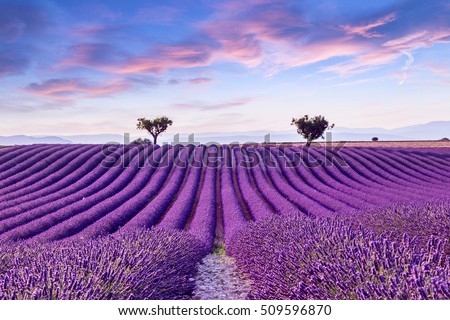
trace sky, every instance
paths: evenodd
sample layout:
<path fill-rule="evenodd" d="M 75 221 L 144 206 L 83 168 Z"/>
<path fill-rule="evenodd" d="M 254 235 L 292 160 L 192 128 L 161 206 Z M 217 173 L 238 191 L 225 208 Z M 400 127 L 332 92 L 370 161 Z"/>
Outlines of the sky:
<path fill-rule="evenodd" d="M 0 1 L 0 135 L 62 135 L 128 132 L 132 135 L 143 134 L 136 129 L 137 118 L 153 118 L 165 115 L 175 122 L 167 133 L 234 132 L 256 130 L 296 130 L 290 124 L 292 117 L 322 115 L 340 127 L 376 127 L 393 128 L 438 120 L 450 120 L 450 2 L 446 0 L 386 0 L 370 1 L 348 0 L 228 0 L 102 1 L 82 0 Z"/>

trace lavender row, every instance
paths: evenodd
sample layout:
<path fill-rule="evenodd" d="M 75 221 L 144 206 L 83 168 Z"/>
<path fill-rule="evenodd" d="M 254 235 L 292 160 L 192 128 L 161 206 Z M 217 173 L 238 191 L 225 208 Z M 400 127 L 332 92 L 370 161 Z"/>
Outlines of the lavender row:
<path fill-rule="evenodd" d="M 166 213 L 159 224 L 162 227 L 173 229 L 183 229 L 188 219 L 193 207 L 196 197 L 202 169 L 204 153 L 206 149 L 202 146 L 196 148 L 194 151 L 193 162 L 189 167 L 186 177 L 186 181 L 182 187 L 176 199 L 173 200 L 173 203 L 170 208 Z"/>
<path fill-rule="evenodd" d="M 52 147 L 47 148 L 24 161 L 25 162 L 18 163 L 10 169 L 0 173 L 0 194 L 6 194 L 9 188 L 14 187 L 15 184 L 25 178 L 31 179 L 34 174 L 38 173 L 52 163 L 69 152 L 75 151 L 80 147 L 74 146 L 67 147 L 61 146 L 56 147 L 52 146 Z"/>
<path fill-rule="evenodd" d="M 184 178 L 187 169 L 187 165 L 175 165 L 173 173 L 170 174 L 169 179 L 165 185 L 160 191 L 157 196 L 150 201 L 145 208 L 144 208 L 138 213 L 127 223 L 123 226 L 122 230 L 130 230 L 141 227 L 151 227 L 157 223 L 163 216 L 165 212 L 169 209 L 172 202 L 179 190 Z M 187 163 L 193 151 L 193 147 L 186 147 L 181 150 L 177 160 L 181 163 Z"/>
<path fill-rule="evenodd" d="M 306 175 L 308 171 L 323 183 L 343 193 L 347 193 L 350 196 L 368 203 L 371 205 L 383 205 L 387 200 L 394 201 L 400 200 L 394 196 L 386 195 L 378 190 L 367 186 L 367 184 L 359 181 L 359 174 L 347 167 L 345 162 L 341 164 L 328 165 L 322 165 L 313 167 L 310 165 L 306 167 L 302 165 L 296 167 L 298 173 Z M 332 161 L 330 153 L 325 149 L 316 149 L 310 148 L 309 151 L 310 155 L 326 164 L 327 161 L 331 162 Z M 302 161 L 307 164 L 310 164 L 309 159 L 301 151 L 301 149 L 293 148 L 292 153 L 300 153 Z"/>
<path fill-rule="evenodd" d="M 46 187 L 56 183 L 62 179 L 75 168 L 79 168 L 85 164 L 90 159 L 94 156 L 99 153 L 99 147 L 85 146 L 84 147 L 80 147 L 71 152 L 64 154 L 58 159 L 39 171 L 38 174 L 31 175 L 27 172 L 22 173 L 22 176 L 19 181 L 10 186 L 3 189 L 2 193 L 6 195 L 0 196 L 0 201 L 10 199 L 14 199 L 25 194 L 30 194 L 35 191 L 39 191 Z"/>
<path fill-rule="evenodd" d="M 10 170 L 13 168 L 18 169 L 17 165 L 18 166 L 29 160 L 32 156 L 38 157 L 40 152 L 48 150 L 49 147 L 44 145 L 32 145 L 34 146 L 20 147 L 15 147 L 4 149 L 0 164 L 0 179 L 4 179 L 15 172 L 15 170 Z M 22 169 L 27 167 L 22 165 Z"/>
<path fill-rule="evenodd" d="M 263 198 L 256 192 L 257 188 L 253 186 L 250 177 L 250 171 L 249 166 L 245 165 L 245 162 L 241 152 L 235 154 L 237 164 L 236 169 L 238 185 L 241 191 L 242 196 L 244 201 L 249 209 L 251 215 L 254 220 L 258 220 L 263 219 L 273 214 L 273 211 L 271 207 L 264 198 Z"/>
<path fill-rule="evenodd" d="M 341 212 L 338 217 L 349 223 L 357 225 L 362 225 L 372 230 L 376 233 L 387 237 L 394 241 L 400 241 L 405 233 L 413 237 L 415 245 L 420 248 L 426 249 L 429 238 L 433 236 L 443 239 L 449 239 L 450 233 L 450 201 L 447 197 L 445 200 L 439 200 L 423 202 L 419 201 L 413 201 L 409 204 L 405 205 L 393 205 L 383 208 L 374 208 L 370 210 L 350 211 Z M 450 257 L 450 243 L 447 243 L 443 251 Z"/>
<path fill-rule="evenodd" d="M 94 194 L 102 189 L 104 185 L 109 185 L 121 172 L 121 167 L 110 168 L 102 162 L 101 165 L 97 165 L 92 171 L 84 171 L 84 167 L 77 171 L 85 172 L 75 183 L 62 189 L 54 189 L 49 192 L 42 195 L 38 192 L 27 196 L 16 198 L 19 203 L 15 203 L 11 200 L 5 202 L 5 208 L 0 211 L 0 220 L 13 216 L 28 212 L 30 210 L 37 210 L 44 209 L 49 213 Z M 129 153 L 133 153 L 134 157 L 138 151 L 134 149 L 124 153 L 125 149 L 120 147 L 114 154 L 116 161 L 123 161 L 121 159 Z M 40 215 L 37 211 L 35 215 Z"/>
<path fill-rule="evenodd" d="M 385 162 L 393 166 L 398 170 L 401 170 L 404 174 L 414 178 L 416 185 L 419 183 L 421 184 L 421 190 L 429 190 L 428 192 L 430 195 L 438 193 L 445 193 L 449 194 L 450 178 L 445 176 L 449 174 L 448 170 L 443 170 L 438 173 L 433 172 L 433 170 L 427 168 L 427 164 L 422 162 L 419 166 L 417 163 L 412 162 L 410 158 L 403 155 L 399 155 L 392 153 L 388 153 L 385 155 L 391 159 Z"/>
<path fill-rule="evenodd" d="M 203 183 L 197 206 L 191 222 L 189 226 L 188 232 L 202 241 L 211 250 L 215 238 L 216 218 L 216 192 L 217 168 L 213 167 L 211 162 L 207 162 L 207 167 L 204 169 L 205 171 Z"/>
<path fill-rule="evenodd" d="M 448 178 L 450 177 L 450 173 L 448 170 L 448 165 L 450 165 L 450 161 L 443 161 L 443 159 L 437 157 L 432 153 L 427 153 L 410 151 L 406 153 L 408 154 L 410 160 L 419 165 L 422 166 L 425 164 L 427 169 L 437 173 L 443 175 Z M 397 154 L 402 154 L 403 152 L 396 150 L 392 153 Z"/>
<path fill-rule="evenodd" d="M 345 208 L 359 208 L 367 206 L 367 202 L 361 200 L 356 197 L 353 197 L 338 190 L 331 188 L 326 184 L 312 174 L 310 170 L 300 171 L 300 175 L 296 173 L 293 162 L 289 158 L 289 154 L 292 158 L 293 154 L 288 151 L 285 154 L 281 148 L 276 150 L 270 150 L 273 156 L 273 160 L 277 165 L 283 176 L 292 187 L 306 196 L 319 202 L 325 207 L 329 208 L 334 211 L 339 211 Z"/>
<path fill-rule="evenodd" d="M 266 171 L 273 184 L 274 189 L 281 193 L 284 197 L 295 205 L 308 215 L 311 216 L 326 216 L 333 213 L 335 211 L 322 205 L 317 199 L 311 199 L 295 189 L 284 179 L 271 155 L 270 150 L 260 147 L 256 149 L 258 156 L 263 159 L 263 163 L 267 163 L 271 165 L 266 166 Z"/>
<path fill-rule="evenodd" d="M 19 224 L 25 223 L 31 220 L 56 211 L 65 207 L 73 205 L 75 209 L 77 204 L 89 207 L 90 202 L 84 201 L 99 192 L 109 185 L 123 173 L 123 168 L 119 167 L 109 168 L 99 165 L 96 169 L 85 176 L 75 185 L 48 195 L 42 198 L 17 205 L 0 211 L 0 219 L 2 220 L 11 218 Z M 129 152 L 121 154 L 121 159 L 130 152 L 133 159 L 138 153 L 138 149 L 131 149 Z M 1 228 L 2 231 L 9 230 L 7 221 L 3 221 Z M 18 221 L 23 218 L 25 220 Z M 79 188 L 81 183 L 81 189 Z"/>
<path fill-rule="evenodd" d="M 357 166 L 356 169 L 364 176 L 380 185 L 385 186 L 382 188 L 390 188 L 403 190 L 410 196 L 406 197 L 408 201 L 411 195 L 424 199 L 435 194 L 435 190 L 428 190 L 425 185 L 421 182 L 421 189 L 417 189 L 417 181 L 415 182 L 404 176 L 399 179 L 398 174 L 403 175 L 398 171 L 396 172 L 391 166 L 387 166 L 377 158 L 383 158 L 383 156 L 378 154 L 374 157 L 362 156 L 354 150 L 346 150 L 343 152 L 351 155 L 349 162 Z M 355 164 L 359 162 L 359 166 Z"/>
<path fill-rule="evenodd" d="M 233 181 L 231 164 L 232 154 L 230 147 L 225 145 L 226 146 L 222 146 L 222 152 L 225 163 L 220 169 L 220 194 L 222 202 L 223 218 L 223 231 L 225 242 L 227 242 L 234 237 L 232 236 L 247 224 L 247 220 L 238 199 Z"/>
<path fill-rule="evenodd" d="M 113 210 L 103 217 L 95 221 L 78 233 L 74 234 L 71 238 L 87 238 L 116 232 L 142 210 L 161 190 L 164 184 L 167 180 L 172 167 L 173 159 L 175 159 L 180 148 L 172 148 L 164 155 L 160 152 L 155 152 L 155 156 L 147 169 L 148 170 L 155 171 L 152 176 L 148 179 L 148 183 L 133 197 L 126 201 L 121 205 Z M 163 155 L 164 157 L 164 163 L 169 163 L 169 165 L 161 165 L 156 168 L 156 164 Z"/>
<path fill-rule="evenodd" d="M 424 175 L 419 175 L 414 171 L 408 168 L 411 164 L 403 162 L 398 156 L 396 161 L 385 155 L 381 149 L 377 154 L 373 154 L 371 150 L 355 150 L 357 149 L 351 151 L 356 159 L 364 159 L 365 162 L 375 164 L 369 166 L 372 170 L 379 169 L 377 174 L 384 178 L 384 181 L 388 181 L 403 186 L 404 189 L 408 189 L 417 192 L 417 183 L 421 183 L 421 189 L 419 195 L 427 194 L 431 195 L 444 189 L 438 186 L 430 186 L 427 180 L 429 180 L 428 173 Z M 433 179 L 434 183 L 440 180 Z M 418 171 L 420 168 L 415 167 Z"/>
<path fill-rule="evenodd" d="M 430 165 L 427 161 L 423 161 L 419 163 L 412 156 L 407 153 L 398 152 L 397 153 L 395 149 L 390 152 L 386 150 L 380 150 L 380 155 L 384 156 L 384 159 L 391 158 L 386 163 L 400 170 L 405 174 L 425 181 L 431 182 L 431 186 L 435 180 L 446 183 L 450 182 L 450 175 L 448 171 L 444 169 L 440 169 L 434 165 Z"/>
<path fill-rule="evenodd" d="M 102 201 L 107 201 L 127 186 L 133 179 L 139 170 L 138 165 L 125 168 L 120 167 L 113 168 L 107 172 L 106 179 L 99 179 L 91 186 L 100 191 L 87 197 L 82 193 L 67 197 L 56 202 L 56 206 L 57 210 L 54 209 L 55 205 L 51 203 L 40 207 L 35 210 L 31 210 L 17 216 L 10 218 L 8 222 L 3 221 L 2 229 L 8 228 L 7 231 L 0 235 L 0 239 L 14 240 L 28 238 L 36 235 L 61 222 L 90 209 L 91 207 L 101 205 Z M 131 148 L 132 162 L 137 163 L 139 152 L 143 149 Z M 65 205 L 68 201 L 71 205 Z M 13 226 L 15 229 L 10 230 Z"/>
<path fill-rule="evenodd" d="M 131 199 L 147 184 L 155 170 L 154 166 L 148 166 L 149 170 L 141 169 L 136 169 L 137 165 L 136 161 L 146 160 L 147 154 L 141 151 L 138 156 L 130 164 L 130 168 L 136 173 L 126 185 L 114 192 L 113 196 L 102 196 L 101 201 L 97 201 L 95 205 L 87 210 L 75 215 L 67 216 L 59 214 L 58 217 L 53 216 L 51 220 L 59 222 L 58 225 L 54 223 L 51 227 L 37 235 L 36 238 L 46 241 L 59 240 L 65 238 L 70 237 L 96 222 L 100 219 L 108 215 L 114 210 L 125 204 L 125 208 L 129 208 L 126 204 Z M 155 157 L 158 161 L 163 156 L 167 149 L 166 146 L 155 151 Z M 129 212 L 132 214 L 137 212 Z"/>
<path fill-rule="evenodd" d="M 197 271 L 197 264 L 207 252 L 205 246 L 199 241 L 186 233 L 159 229 L 150 231 L 144 230 L 121 234 L 116 237 L 111 236 L 89 240 L 77 241 L 65 241 L 53 243 L 20 243 L 14 244 L 4 243 L 0 244 L 0 299 L 19 299 L 40 300 L 44 299 L 116 300 L 135 299 L 139 300 L 190 299 L 196 284 L 192 280 Z"/>
<path fill-rule="evenodd" d="M 267 201 L 273 207 L 277 213 L 289 215 L 290 214 L 297 214 L 302 213 L 301 209 L 297 207 L 278 192 L 269 182 L 263 170 L 265 168 L 263 162 L 260 162 L 260 165 L 251 167 L 251 169 L 255 182 L 256 186 L 263 196 Z M 236 161 L 241 162 L 243 159 L 242 153 L 244 152 L 253 151 L 253 149 L 249 148 L 247 150 L 236 148 L 234 150 L 236 157 Z"/>
<path fill-rule="evenodd" d="M 264 221 L 255 223 L 238 233 L 226 249 L 235 257 L 240 270 L 248 274 L 253 283 L 249 299 L 293 299 L 297 300 L 352 299 L 450 299 L 450 267 L 449 262 L 442 250 L 446 243 L 447 239 L 430 238 L 425 250 L 419 250 L 411 237 L 405 234 L 400 241 L 393 241 L 362 227 L 357 228 L 335 219 L 308 219 L 296 217 L 275 217 Z"/>
<path fill-rule="evenodd" d="M 383 205 L 386 203 L 408 201 L 410 198 L 398 193 L 387 192 L 385 191 L 392 189 L 397 189 L 402 188 L 402 186 L 394 184 L 388 181 L 385 181 L 371 171 L 370 164 L 364 159 L 362 159 L 363 164 L 357 161 L 352 157 L 345 154 L 343 155 L 347 165 L 337 165 L 332 167 L 332 169 L 341 171 L 344 176 L 346 176 L 344 183 L 353 188 L 360 190 L 378 198 L 377 205 Z M 323 152 L 320 149 L 316 151 Z"/>
<path fill-rule="evenodd" d="M 62 177 L 59 181 L 55 181 L 51 175 L 29 187 L 25 187 L 12 193 L 0 198 L 4 208 L 6 208 L 27 202 L 38 198 L 42 198 L 49 194 L 61 191 L 71 187 L 88 174 L 99 166 L 104 158 L 117 150 L 106 150 L 95 147 L 85 153 L 76 160 L 74 160 L 63 168 L 59 173 Z"/>

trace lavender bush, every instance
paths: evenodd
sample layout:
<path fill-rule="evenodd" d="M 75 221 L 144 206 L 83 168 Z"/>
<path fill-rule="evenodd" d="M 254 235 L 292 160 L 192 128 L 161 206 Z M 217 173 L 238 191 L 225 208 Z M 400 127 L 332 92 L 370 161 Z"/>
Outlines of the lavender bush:
<path fill-rule="evenodd" d="M 183 232 L 159 228 L 151 230 L 138 230 L 133 232 L 93 239 L 44 243 L 0 243 L 0 299 L 171 299 L 190 299 L 195 284 L 192 280 L 196 272 L 196 265 L 207 253 L 205 246 L 193 236 Z"/>
<path fill-rule="evenodd" d="M 427 248 L 427 243 L 431 236 L 444 240 L 450 238 L 450 201 L 446 200 L 441 201 L 423 202 L 419 202 L 408 204 L 387 206 L 389 207 L 367 210 L 363 210 L 343 212 L 339 216 L 348 222 L 357 225 L 359 224 L 369 228 L 379 234 L 389 238 L 394 241 L 399 241 L 405 233 L 412 237 L 415 245 L 423 249 Z M 446 254 L 450 255 L 450 245 L 448 241 L 443 249 Z"/>
<path fill-rule="evenodd" d="M 448 257 L 442 251 L 448 240 L 429 237 L 426 248 L 422 249 L 416 246 L 413 238 L 405 234 L 396 242 L 361 226 L 356 227 L 337 219 L 313 219 L 294 216 L 290 217 L 275 217 L 252 224 L 237 232 L 236 236 L 228 243 L 227 251 L 236 258 L 239 268 L 250 276 L 254 283 L 249 299 L 450 299 L 450 263 Z"/>

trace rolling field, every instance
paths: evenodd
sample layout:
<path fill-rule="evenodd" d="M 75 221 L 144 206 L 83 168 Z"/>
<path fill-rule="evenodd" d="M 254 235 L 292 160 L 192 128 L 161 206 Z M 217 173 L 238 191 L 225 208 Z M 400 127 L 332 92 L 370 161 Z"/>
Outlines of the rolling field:
<path fill-rule="evenodd" d="M 317 148 L 256 146 L 252 147 L 222 146 L 185 146 L 56 145 L 14 146 L 0 150 L 0 241 L 5 246 L 12 241 L 17 242 L 18 248 L 40 242 L 39 246 L 45 246 L 52 241 L 60 240 L 58 245 L 80 241 L 97 241 L 97 236 L 118 237 L 152 227 L 186 235 L 197 251 L 192 254 L 198 260 L 216 245 L 225 243 L 228 253 L 236 257 L 244 272 L 252 275 L 252 268 L 244 261 L 251 261 L 250 243 L 245 247 L 240 243 L 249 243 L 246 233 L 260 223 L 277 219 L 288 221 L 292 228 L 318 229 L 317 234 L 326 234 L 328 227 L 319 222 L 314 226 L 296 221 L 326 221 L 344 217 L 338 222 L 329 222 L 334 231 L 329 233 L 331 238 L 351 234 L 341 223 L 345 220 L 357 221 L 368 230 L 367 243 L 383 243 L 384 229 L 360 212 L 385 212 L 385 216 L 391 215 L 390 207 L 426 202 L 442 203 L 450 199 L 450 148 L 375 148 L 369 147 Z M 422 294 L 393 294 L 365 295 L 372 287 L 358 287 L 359 292 L 333 295 L 323 287 L 309 293 L 303 288 L 284 288 L 291 293 L 277 296 L 281 298 L 446 298 L 450 278 L 448 258 L 444 253 L 442 264 L 436 263 L 436 268 L 444 269 L 433 274 L 433 279 L 441 277 L 444 284 L 439 294 L 435 286 Z M 399 236 L 391 241 L 410 241 L 401 238 L 404 232 L 417 237 L 417 226 L 434 225 L 437 214 L 408 229 L 402 224 L 396 227 Z M 449 226 L 445 223 L 443 228 L 424 235 L 435 236 L 445 242 L 449 236 Z M 253 298 L 276 298 L 276 290 L 255 290 Z M 441 215 L 438 221 L 448 223 L 449 207 L 445 204 L 438 208 Z M 183 292 L 171 295 L 150 295 L 139 298 L 183 298 L 189 293 Z M 415 237 L 409 245 L 413 256 L 415 248 L 425 251 L 428 237 L 415 246 Z M 276 240 L 276 234 L 272 238 L 280 248 L 290 241 L 308 242 L 302 238 Z M 103 294 L 82 295 L 82 298 L 105 298 L 118 296 Z M 264 239 L 270 243 L 270 239 L 255 235 L 250 242 L 257 244 Z M 4 293 L 6 298 L 14 298 L 14 292 Z M 132 298 L 134 294 L 128 292 L 120 297 Z M 0 264 L 0 282 L 5 281 Z M 254 273 L 254 280 L 256 284 L 261 274 Z M 187 292 L 192 289 L 185 277 Z M 409 277 L 406 287 L 413 288 Z M 261 250 L 270 250 L 259 244 Z"/>

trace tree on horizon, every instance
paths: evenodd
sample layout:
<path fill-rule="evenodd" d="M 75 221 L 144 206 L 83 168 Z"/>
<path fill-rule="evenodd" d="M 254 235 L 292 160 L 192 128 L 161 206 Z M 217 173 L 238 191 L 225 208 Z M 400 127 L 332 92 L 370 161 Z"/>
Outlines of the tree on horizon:
<path fill-rule="evenodd" d="M 328 121 L 321 115 L 310 118 L 307 114 L 301 118 L 292 118 L 291 125 L 295 125 L 297 128 L 297 133 L 302 135 L 307 141 L 306 146 L 310 146 L 313 140 L 320 138 L 318 137 L 324 138 L 323 134 L 324 134 L 325 130 L 334 128 L 334 124 L 330 125 Z"/>
<path fill-rule="evenodd" d="M 162 116 L 154 119 L 138 118 L 137 129 L 144 130 L 144 129 L 148 131 L 149 133 L 153 138 L 153 144 L 157 145 L 157 139 L 159 135 L 167 130 L 167 128 L 173 124 L 173 121 L 167 117 L 166 116 Z"/>

